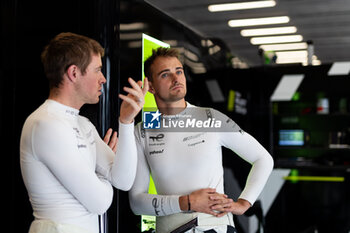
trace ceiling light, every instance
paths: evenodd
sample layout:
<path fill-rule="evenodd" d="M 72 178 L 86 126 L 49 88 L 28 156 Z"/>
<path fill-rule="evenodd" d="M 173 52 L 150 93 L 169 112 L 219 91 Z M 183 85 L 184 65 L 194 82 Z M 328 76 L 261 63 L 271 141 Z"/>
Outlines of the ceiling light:
<path fill-rule="evenodd" d="M 250 42 L 254 45 L 265 44 L 285 43 L 292 42 L 299 42 L 303 40 L 303 37 L 300 35 L 292 35 L 288 36 L 279 36 L 261 37 L 255 37 L 251 38 Z"/>
<path fill-rule="evenodd" d="M 184 53 L 187 58 L 193 61 L 197 62 L 199 61 L 199 57 L 194 53 L 191 51 L 187 49 L 185 49 Z"/>
<path fill-rule="evenodd" d="M 283 34 L 289 34 L 296 33 L 297 29 L 295 26 L 289 26 L 287 27 L 278 27 L 270 28 L 252 29 L 247 29 L 241 30 L 241 35 L 245 37 L 254 36 L 270 35 Z"/>
<path fill-rule="evenodd" d="M 307 58 L 289 58 L 285 57 L 287 58 L 277 58 L 276 63 L 279 64 L 295 63 L 307 63 Z"/>
<path fill-rule="evenodd" d="M 308 65 L 308 61 L 307 57 L 290 57 L 284 56 L 286 57 L 277 57 L 276 63 L 279 64 L 297 63 L 302 63 L 304 65 Z M 312 61 L 311 65 L 320 65 L 321 63 L 321 61 L 315 56 L 314 55 Z"/>
<path fill-rule="evenodd" d="M 293 43 L 279 44 L 275 44 L 261 45 L 258 47 L 262 49 L 265 51 L 277 51 L 292 50 L 296 50 L 307 49 L 307 44 L 306 42 L 303 42 L 299 43 Z"/>
<path fill-rule="evenodd" d="M 207 9 L 211 12 L 227 11 L 238 10 L 250 9 L 259 8 L 272 7 L 276 5 L 276 2 L 271 0 L 267 0 L 265 1 L 261 1 L 241 2 L 234 3 L 218 4 L 209 5 Z"/>
<path fill-rule="evenodd" d="M 297 51 L 290 51 L 276 52 L 277 59 L 278 58 L 307 58 L 308 52 L 305 50 L 301 50 Z"/>
<path fill-rule="evenodd" d="M 120 24 L 120 30 L 122 31 L 137 30 L 143 30 L 145 27 L 145 23 L 139 22 L 135 22 L 137 23 L 124 24 Z"/>
<path fill-rule="evenodd" d="M 290 19 L 289 18 L 288 16 L 280 16 L 276 17 L 270 17 L 258 18 L 242 19 L 230 20 L 228 23 L 229 26 L 232 27 L 252 26 L 259 25 L 279 24 L 284 23 L 288 23 Z"/>
<path fill-rule="evenodd" d="M 140 40 L 138 41 L 132 41 L 128 42 L 128 48 L 141 48 L 142 46 L 142 41 Z"/>
<path fill-rule="evenodd" d="M 178 46 L 178 41 L 176 40 L 164 40 L 165 43 L 170 45 L 170 46 L 174 47 Z"/>

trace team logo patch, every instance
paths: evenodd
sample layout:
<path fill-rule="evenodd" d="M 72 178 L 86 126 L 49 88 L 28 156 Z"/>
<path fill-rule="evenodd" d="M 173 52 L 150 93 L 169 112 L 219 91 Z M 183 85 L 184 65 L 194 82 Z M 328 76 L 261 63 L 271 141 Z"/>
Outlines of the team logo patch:
<path fill-rule="evenodd" d="M 160 121 L 161 112 L 160 114 L 158 109 L 156 112 L 145 111 L 143 114 L 143 125 L 145 129 L 157 129 L 161 128 L 161 119 Z"/>

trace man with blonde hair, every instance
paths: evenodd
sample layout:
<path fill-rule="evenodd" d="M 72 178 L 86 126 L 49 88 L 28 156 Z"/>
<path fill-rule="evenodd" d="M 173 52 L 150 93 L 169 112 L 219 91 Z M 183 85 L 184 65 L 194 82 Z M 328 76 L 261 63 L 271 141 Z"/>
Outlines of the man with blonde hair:
<path fill-rule="evenodd" d="M 86 118 L 79 115 L 80 108 L 85 104 L 93 104 L 98 103 L 102 88 L 106 80 L 101 70 L 104 51 L 98 42 L 90 38 L 72 33 L 61 33 L 51 40 L 42 53 L 42 60 L 46 76 L 49 81 L 50 92 L 47 100 L 27 118 L 22 130 L 20 146 L 20 164 L 23 178 L 33 210 L 34 219 L 29 230 L 30 233 L 99 233 L 98 215 L 103 214 L 109 207 L 112 201 L 113 193 L 112 185 L 119 189 L 130 190 L 135 177 L 137 158 L 135 141 L 133 135 L 135 117 L 143 106 L 144 96 L 147 91 L 148 85 L 146 80 L 143 89 L 140 82 L 136 83 L 130 77 L 129 82 L 131 86 L 123 88 L 129 95 L 119 95 L 122 101 L 119 119 L 119 138 L 117 147 L 117 135 L 109 129 L 103 141 L 93 124 Z"/>

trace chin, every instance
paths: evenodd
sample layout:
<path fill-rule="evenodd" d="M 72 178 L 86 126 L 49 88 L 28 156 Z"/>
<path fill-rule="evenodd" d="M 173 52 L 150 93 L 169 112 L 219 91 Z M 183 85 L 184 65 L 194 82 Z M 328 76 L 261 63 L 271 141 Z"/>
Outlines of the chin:
<path fill-rule="evenodd" d="M 172 102 L 173 101 L 177 101 L 181 100 L 185 98 L 185 94 L 183 94 L 179 95 L 181 94 L 171 97 Z"/>
<path fill-rule="evenodd" d="M 99 103 L 99 100 L 101 99 L 98 98 L 94 100 L 92 100 L 87 104 L 95 104 Z"/>

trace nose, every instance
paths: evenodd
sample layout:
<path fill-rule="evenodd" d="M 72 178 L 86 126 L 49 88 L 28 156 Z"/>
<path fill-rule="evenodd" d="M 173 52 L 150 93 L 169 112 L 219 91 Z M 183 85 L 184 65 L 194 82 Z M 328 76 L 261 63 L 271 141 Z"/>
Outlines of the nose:
<path fill-rule="evenodd" d="M 173 84 L 174 83 L 178 83 L 179 77 L 176 73 L 172 73 L 171 75 L 172 79 Z"/>
<path fill-rule="evenodd" d="M 106 83 L 106 79 L 104 75 L 101 73 L 100 83 L 102 84 Z"/>

